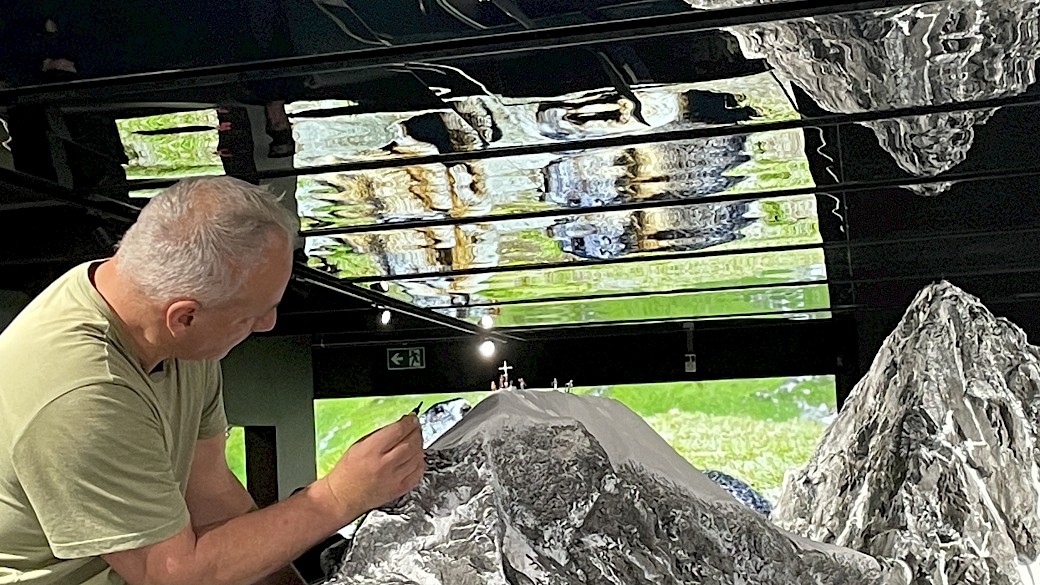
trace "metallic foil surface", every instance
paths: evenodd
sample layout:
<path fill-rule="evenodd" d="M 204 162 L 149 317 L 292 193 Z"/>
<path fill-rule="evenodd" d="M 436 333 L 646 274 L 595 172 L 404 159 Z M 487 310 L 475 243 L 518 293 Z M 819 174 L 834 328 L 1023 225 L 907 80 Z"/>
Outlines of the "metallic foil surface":
<path fill-rule="evenodd" d="M 1040 583 L 1040 482 L 1037 477 L 1040 452 L 1036 429 L 1040 413 L 1040 350 L 1028 344 L 1024 331 L 1004 319 L 998 319 L 975 298 L 947 282 L 929 286 L 919 293 L 830 427 L 806 467 L 788 475 L 771 518 L 780 525 L 815 540 L 852 548 L 879 558 L 890 559 L 912 585 L 992 585 Z"/>
<path fill-rule="evenodd" d="M 429 585 L 700 584 L 876 584 L 897 582 L 887 578 L 883 563 L 849 549 L 817 544 L 784 531 L 731 496 L 680 456 L 637 415 L 614 399 L 540 391 L 509 391 L 496 393 L 477 405 L 427 450 L 428 471 L 419 487 L 388 507 L 371 512 L 359 528 L 337 574 L 329 583 L 347 585 Z"/>

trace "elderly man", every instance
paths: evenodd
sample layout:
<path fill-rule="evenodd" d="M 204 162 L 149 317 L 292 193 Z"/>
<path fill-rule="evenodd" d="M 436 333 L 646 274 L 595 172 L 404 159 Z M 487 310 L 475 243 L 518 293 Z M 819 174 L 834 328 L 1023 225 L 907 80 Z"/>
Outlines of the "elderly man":
<path fill-rule="evenodd" d="M 75 267 L 34 300 L 0 336 L 0 555 L 0 583 L 95 585 L 127 582 L 131 585 L 300 583 L 289 567 L 291 560 L 366 511 L 398 497 L 418 484 L 424 469 L 421 435 L 416 417 L 409 414 L 352 445 L 329 474 L 284 501 L 259 511 L 229 470 L 224 459 L 225 420 L 219 360 L 250 334 L 274 327 L 276 310 L 290 277 L 297 222 L 266 191 L 229 177 L 181 182 L 149 201 L 111 259 Z"/>

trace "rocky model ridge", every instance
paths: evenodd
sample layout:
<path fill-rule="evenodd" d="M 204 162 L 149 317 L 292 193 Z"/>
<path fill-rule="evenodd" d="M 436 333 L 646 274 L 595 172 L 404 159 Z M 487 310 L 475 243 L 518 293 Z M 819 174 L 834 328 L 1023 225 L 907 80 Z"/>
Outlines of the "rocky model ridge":
<path fill-rule="evenodd" d="M 428 471 L 419 487 L 388 507 L 372 512 L 358 530 L 336 576 L 330 585 L 483 585 L 658 584 L 662 583 L 772 585 L 777 583 L 798 584 L 894 583 L 881 562 L 847 549 L 813 543 L 782 530 L 735 499 L 683 459 L 636 414 L 613 399 L 541 391 L 505 391 L 488 396 L 427 450 Z"/>
<path fill-rule="evenodd" d="M 1008 321 L 994 316 L 979 300 L 948 282 L 928 286 L 917 295 L 894 332 L 886 340 L 865 377 L 856 386 L 805 468 L 788 474 L 771 518 L 780 526 L 819 542 L 852 548 L 875 557 L 894 560 L 910 583 L 917 585 L 1003 585 L 1040 583 L 1037 560 L 1040 555 L 1040 472 L 1040 444 L 1037 433 L 1040 409 L 1040 349 L 1029 344 L 1024 331 Z"/>

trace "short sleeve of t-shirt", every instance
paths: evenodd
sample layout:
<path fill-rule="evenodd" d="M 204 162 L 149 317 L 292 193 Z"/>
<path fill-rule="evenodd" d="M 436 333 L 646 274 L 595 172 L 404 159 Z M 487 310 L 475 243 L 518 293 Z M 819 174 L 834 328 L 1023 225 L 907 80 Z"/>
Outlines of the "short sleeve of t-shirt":
<path fill-rule="evenodd" d="M 63 395 L 42 408 L 16 440 L 12 453 L 13 465 L 19 481 L 36 514 L 55 556 L 64 559 L 89 557 L 146 546 L 172 537 L 190 523 L 189 513 L 172 469 L 163 428 L 158 416 L 138 394 L 117 384 L 79 388 Z"/>
<path fill-rule="evenodd" d="M 203 409 L 201 419 L 198 436 L 200 440 L 214 437 L 226 432 L 228 428 L 228 423 L 222 394 L 223 386 L 222 372 L 219 362 L 213 361 L 207 369 L 207 401 Z"/>

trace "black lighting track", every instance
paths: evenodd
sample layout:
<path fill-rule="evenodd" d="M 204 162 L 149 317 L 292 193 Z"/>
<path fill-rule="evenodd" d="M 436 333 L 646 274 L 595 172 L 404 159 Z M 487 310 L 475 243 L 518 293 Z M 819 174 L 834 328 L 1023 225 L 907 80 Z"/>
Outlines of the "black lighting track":
<path fill-rule="evenodd" d="M 714 10 L 682 13 L 478 36 L 304 56 L 300 56 L 197 68 L 171 70 L 80 80 L 58 84 L 44 84 L 0 89 L 0 103 L 69 105 L 76 101 L 107 101 L 111 98 L 130 94 L 255 81 L 276 78 L 420 62 L 430 62 L 516 53 L 526 51 L 623 41 L 738 26 L 838 14 L 933 4 L 942 0 L 907 1 L 875 0 L 845 3 L 820 3 L 814 0 L 796 0 L 787 2 L 761 4 Z"/>
<path fill-rule="evenodd" d="M 439 326 L 473 335 L 477 335 L 505 344 L 508 340 L 517 341 L 525 341 L 518 336 L 497 331 L 489 331 L 464 321 L 452 318 L 364 288 L 352 285 L 342 280 L 297 262 L 294 271 L 293 278 L 298 281 L 317 286 L 405 315 L 429 322 Z"/>
<path fill-rule="evenodd" d="M 350 283 L 364 283 L 410 281 L 434 278 L 442 279 L 454 277 L 528 271 L 543 271 L 548 269 L 593 267 L 608 265 L 680 260 L 726 256 L 731 257 L 752 254 L 786 252 L 804 250 L 840 250 L 934 241 L 960 240 L 991 235 L 1006 235 L 1025 236 L 1040 235 L 1040 226 L 1001 231 L 965 232 L 929 234 L 888 239 L 823 241 L 818 243 L 752 247 L 733 250 L 714 250 L 710 249 L 671 253 L 646 253 L 634 256 L 626 256 L 614 258 L 518 264 L 492 267 L 477 267 L 464 269 L 383 276 L 378 275 L 346 278 L 339 279 L 330 275 L 332 279 Z"/>
<path fill-rule="evenodd" d="M 397 158 L 388 160 L 373 160 L 323 165 L 298 169 L 271 169 L 257 172 L 254 176 L 260 180 L 299 176 L 310 176 L 328 173 L 345 173 L 436 164 L 445 166 L 498 158 L 547 154 L 604 148 L 611 148 L 724 137 L 736 135 L 833 126 L 988 109 L 1040 104 L 1040 96 L 1024 94 L 980 100 L 905 107 L 863 112 L 835 114 L 782 121 L 737 125 L 724 125 L 641 134 L 605 137 L 544 144 L 500 147 L 472 151 Z M 159 189 L 174 184 L 179 179 L 145 179 L 128 182 L 131 190 Z"/>
<path fill-rule="evenodd" d="M 304 237 L 329 237 L 387 232 L 411 229 L 420 229 L 550 218 L 565 218 L 604 213 L 641 211 L 650 209 L 692 207 L 703 205 L 786 197 L 827 195 L 841 193 L 858 193 L 877 190 L 936 184 L 1015 179 L 1040 175 L 1040 167 L 987 170 L 945 174 L 939 177 L 922 177 L 885 179 L 869 181 L 853 181 L 813 187 L 717 194 L 685 199 L 659 199 L 593 207 L 548 209 L 539 211 L 425 220 L 410 220 L 373 224 L 303 230 L 300 235 Z"/>
<path fill-rule="evenodd" d="M 462 342 L 473 339 L 473 336 L 463 336 L 459 335 L 451 336 L 424 337 L 420 336 L 414 337 L 405 337 L 397 336 L 392 339 L 373 339 L 359 340 L 350 333 L 322 333 L 317 335 L 317 339 L 312 343 L 312 347 L 324 349 L 340 347 L 385 347 L 389 345 L 403 345 L 429 343 Z"/>
<path fill-rule="evenodd" d="M 57 202 L 106 219 L 112 219 L 125 223 L 131 223 L 139 211 L 136 206 L 103 196 L 86 198 L 59 184 L 39 177 L 0 166 L 0 195 L 5 193 L 15 197 L 28 198 L 39 201 Z"/>

